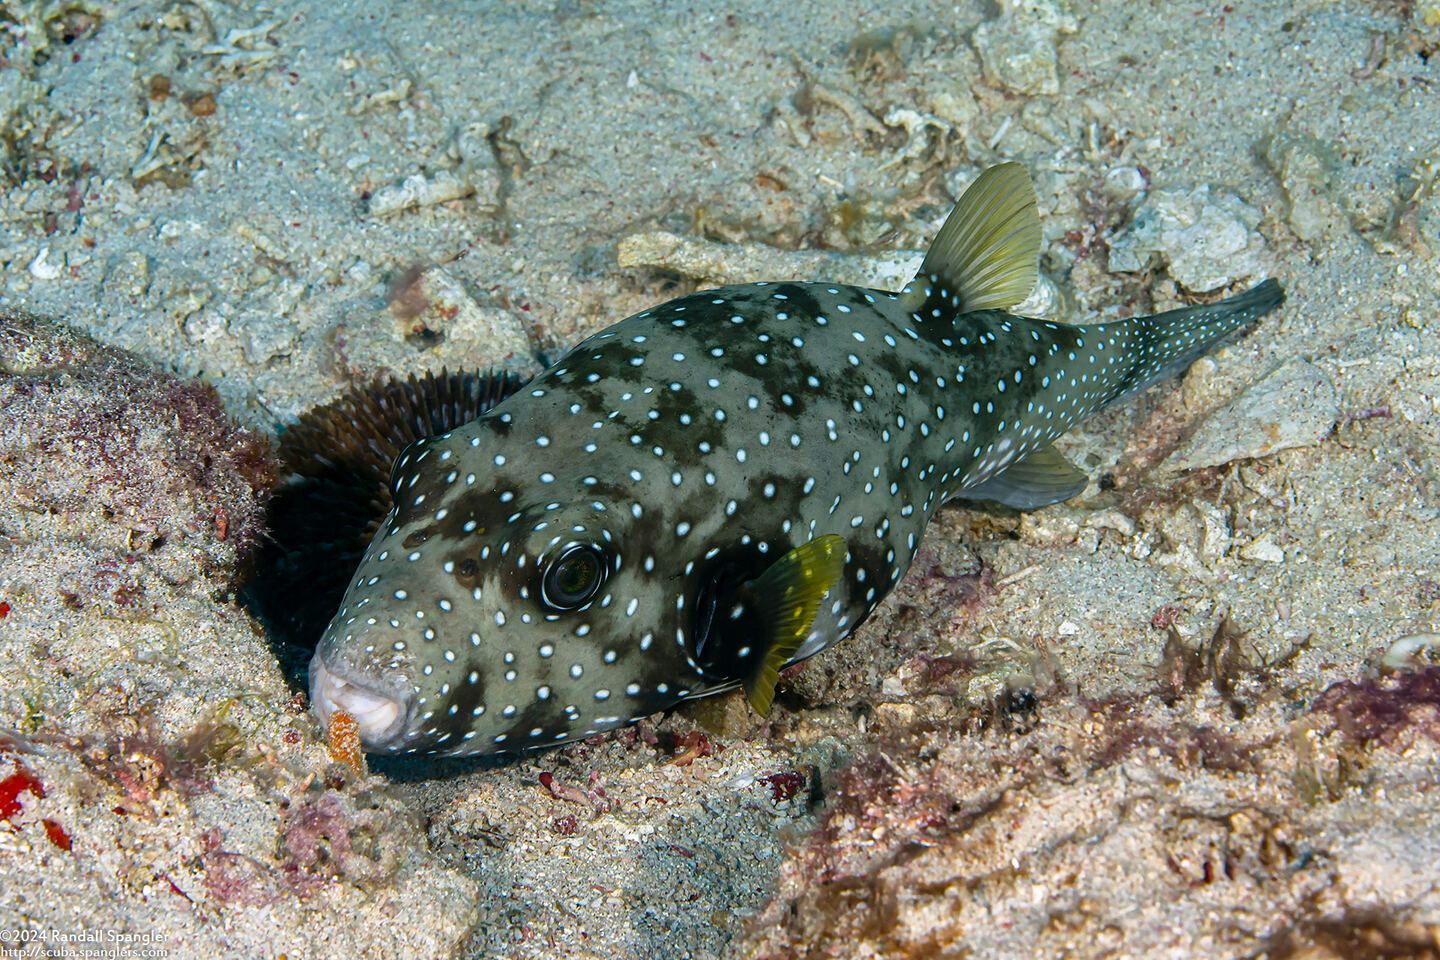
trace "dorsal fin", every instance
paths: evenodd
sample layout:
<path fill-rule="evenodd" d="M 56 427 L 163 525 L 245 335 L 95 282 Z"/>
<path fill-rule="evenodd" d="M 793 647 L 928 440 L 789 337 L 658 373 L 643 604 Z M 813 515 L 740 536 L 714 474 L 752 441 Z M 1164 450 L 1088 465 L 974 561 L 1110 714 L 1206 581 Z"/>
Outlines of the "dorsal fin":
<path fill-rule="evenodd" d="M 929 300 L 942 299 L 942 289 L 948 293 L 943 308 L 949 315 L 983 309 L 1009 310 L 1029 296 L 1037 281 L 1041 236 L 1036 200 L 1029 176 L 1020 163 L 1008 162 L 984 170 L 956 203 L 924 259 L 921 271 L 905 290 L 900 302 L 911 312 L 920 312 Z"/>

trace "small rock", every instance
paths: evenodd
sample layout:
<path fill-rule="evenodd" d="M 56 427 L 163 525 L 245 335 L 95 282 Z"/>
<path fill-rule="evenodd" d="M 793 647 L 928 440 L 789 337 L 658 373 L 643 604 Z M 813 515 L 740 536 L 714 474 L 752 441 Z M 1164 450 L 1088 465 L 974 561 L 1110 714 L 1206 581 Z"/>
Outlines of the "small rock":
<path fill-rule="evenodd" d="M 1193 548 L 1188 543 L 1178 545 L 1173 551 L 1154 554 L 1153 562 L 1161 566 L 1169 568 L 1177 575 L 1183 574 L 1203 583 L 1213 583 L 1222 579 L 1204 565 Z"/>
<path fill-rule="evenodd" d="M 298 336 L 295 325 L 282 319 L 276 320 L 252 310 L 238 325 L 243 332 L 241 339 L 242 349 L 247 362 L 259 366 L 264 366 L 273 360 L 287 356 L 292 352 L 297 342 Z"/>
<path fill-rule="evenodd" d="M 376 192 L 369 205 L 370 216 L 387 216 L 406 210 L 435 205 L 472 196 L 478 196 L 482 202 L 493 203 L 499 189 L 499 176 L 491 169 L 475 167 L 467 171 L 465 178 L 444 170 L 438 171 L 429 177 L 419 173 L 406 177 L 400 184 L 388 186 Z"/>
<path fill-rule="evenodd" d="M 1057 511 L 1035 511 L 1021 514 L 1018 532 L 1020 539 L 1028 543 L 1047 544 L 1066 544 L 1075 542 L 1081 528 L 1073 518 Z"/>
<path fill-rule="evenodd" d="M 454 159 L 467 171 L 477 168 L 494 167 L 495 159 L 489 139 L 492 131 L 489 125 L 478 120 L 465 125 L 457 131 L 449 152 Z"/>
<path fill-rule="evenodd" d="M 49 247 L 42 247 L 28 265 L 28 271 L 35 278 L 45 280 L 53 280 L 59 278 L 65 270 L 61 264 L 49 262 L 48 258 L 50 253 Z"/>
<path fill-rule="evenodd" d="M 1154 190 L 1136 212 L 1133 222 L 1110 245 L 1109 267 L 1112 272 L 1140 272 L 1148 268 L 1155 257 L 1168 266 L 1171 276 L 1184 287 L 1195 292 L 1210 291 L 1262 272 L 1259 255 L 1264 243 L 1256 230 L 1262 214 L 1232 194 L 1213 192 L 1208 184 L 1200 187 Z"/>
<path fill-rule="evenodd" d="M 1243 547 L 1239 552 L 1239 556 L 1243 559 L 1256 562 L 1277 563 L 1283 563 L 1285 559 L 1285 554 L 1283 549 L 1272 542 L 1268 534 Z"/>
<path fill-rule="evenodd" d="M 1214 569 L 1232 543 L 1228 520 L 1224 513 L 1212 505 L 1199 500 L 1175 507 L 1160 518 L 1158 527 L 1166 549 L 1153 554 L 1153 562 L 1205 583 L 1219 582 L 1225 577 Z"/>
<path fill-rule="evenodd" d="M 1285 493 L 1286 475 L 1269 469 L 1265 465 L 1253 464 L 1241 464 L 1236 473 L 1243 486 L 1266 500 L 1279 509 L 1286 509 L 1289 505 L 1289 500 Z"/>
<path fill-rule="evenodd" d="M 1096 512 L 1085 521 L 1085 526 L 1100 529 L 1111 529 L 1128 538 L 1134 535 L 1136 527 L 1134 521 L 1129 517 L 1115 509 L 1111 508 Z"/>
<path fill-rule="evenodd" d="M 207 306 L 185 317 L 182 326 L 187 337 L 191 343 L 215 343 L 221 340 L 228 332 L 229 319 L 223 311 L 213 306 Z"/>
<path fill-rule="evenodd" d="M 974 32 L 973 41 L 980 58 L 986 79 L 995 85 L 1023 95 L 1053 95 L 1059 92 L 1056 45 L 1060 34 L 1075 33 L 1078 24 L 1068 5 L 1060 0 L 1003 0 L 999 18 L 981 23 Z"/>
<path fill-rule="evenodd" d="M 1219 367 L 1212 357 L 1205 356 L 1197 359 L 1184 374 L 1181 384 L 1181 395 L 1183 404 L 1186 411 L 1197 415 L 1216 406 L 1224 396 L 1216 397 L 1217 391 L 1223 388 L 1223 378 L 1218 377 Z"/>
<path fill-rule="evenodd" d="M 104 287 L 114 292 L 117 296 L 130 298 L 143 296 L 149 290 L 150 280 L 150 267 L 148 258 L 139 251 L 131 250 L 112 258 L 108 261 L 102 283 Z"/>
<path fill-rule="evenodd" d="M 1440 652 L 1440 634 L 1426 632 L 1404 636 L 1397 639 L 1387 648 L 1381 660 L 1381 668 L 1387 672 L 1424 667 L 1426 660 L 1420 655 L 1426 651 L 1433 653 Z"/>
<path fill-rule="evenodd" d="M 952 127 L 963 128 L 976 119 L 980 112 L 974 96 L 968 89 L 959 86 L 953 90 L 942 91 L 934 96 L 933 112 L 940 119 L 949 123 Z"/>
<path fill-rule="evenodd" d="M 1303 134 L 1282 131 L 1265 140 L 1263 151 L 1267 163 L 1279 181 L 1286 196 L 1287 208 L 1286 218 L 1291 228 L 1300 239 L 1308 242 L 1320 239 L 1345 221 L 1331 198 L 1333 156 L 1316 139 Z"/>
<path fill-rule="evenodd" d="M 1106 174 L 1101 185 L 1101 192 L 1109 199 L 1123 203 L 1128 202 L 1143 194 L 1147 187 L 1147 179 L 1136 166 L 1122 165 L 1111 168 Z"/>
<path fill-rule="evenodd" d="M 524 331 L 515 315 L 502 309 L 482 307 L 469 293 L 462 282 L 441 267 L 430 267 L 419 278 L 407 303 L 421 307 L 413 316 L 408 310 L 397 311 L 397 332 L 402 338 L 414 332 L 418 323 L 430 332 L 468 344 L 492 344 L 521 345 L 522 353 L 527 342 Z"/>
<path fill-rule="evenodd" d="M 1313 445 L 1329 434 L 1339 415 L 1339 399 L 1330 378 L 1316 366 L 1300 358 L 1290 359 L 1269 373 L 1228 404 L 1209 416 L 1181 448 L 1160 464 L 1164 471 L 1181 471 L 1267 456 L 1280 450 Z"/>
<path fill-rule="evenodd" d="M 1231 535 L 1227 518 L 1221 510 L 1213 505 L 1202 501 L 1195 501 L 1191 505 L 1202 521 L 1203 533 L 1199 548 L 1199 559 L 1209 567 L 1221 559 L 1231 544 Z"/>
<path fill-rule="evenodd" d="M 1042 273 L 1037 279 L 1036 285 L 1027 298 L 1012 308 L 1011 312 L 1020 316 L 1041 319 L 1057 319 L 1070 309 L 1057 285 Z"/>
<path fill-rule="evenodd" d="M 918 710 L 913 704 L 902 702 L 886 702 L 875 705 L 873 716 L 877 725 L 903 729 L 913 727 L 918 715 Z"/>
<path fill-rule="evenodd" d="M 974 32 L 974 39 L 986 79 L 993 84 L 1019 94 L 1032 95 L 1053 95 L 1059 93 L 1054 32 L 1042 26 L 1030 25 L 1018 28 L 1002 19 L 981 23 Z"/>
<path fill-rule="evenodd" d="M 812 280 L 818 277 L 849 284 L 891 290 L 901 289 L 917 272 L 924 258 L 923 251 L 894 250 L 883 256 L 867 256 L 826 251 L 787 251 L 759 244 L 725 244 L 659 231 L 629 235 L 621 239 L 617 247 L 617 262 L 621 268 L 656 267 L 718 284 L 747 283 L 759 280 Z"/>
<path fill-rule="evenodd" d="M 885 125 L 892 128 L 903 128 L 907 135 L 907 141 L 893 157 L 882 165 L 882 169 L 899 165 L 908 160 L 919 160 L 933 149 L 934 143 L 942 146 L 952 128 L 949 123 L 931 114 L 924 114 L 910 108 L 897 105 L 891 108 L 883 118 Z"/>

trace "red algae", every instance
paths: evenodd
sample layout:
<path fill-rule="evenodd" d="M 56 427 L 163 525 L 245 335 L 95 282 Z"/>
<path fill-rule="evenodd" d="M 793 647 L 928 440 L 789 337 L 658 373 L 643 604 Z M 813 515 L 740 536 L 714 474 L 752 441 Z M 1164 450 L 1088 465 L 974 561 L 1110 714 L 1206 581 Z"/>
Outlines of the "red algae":
<path fill-rule="evenodd" d="M 14 823 L 14 818 L 22 812 L 21 794 L 28 793 L 37 799 L 45 799 L 46 791 L 38 776 L 20 761 L 14 759 L 14 770 L 0 781 L 0 818 Z M 41 823 L 50 842 L 57 847 L 67 851 L 71 849 L 71 837 L 56 820 L 42 817 Z M 7 752 L 0 748 L 0 754 Z"/>
<path fill-rule="evenodd" d="M 687 766 L 699 758 L 713 756 L 714 747 L 710 739 L 705 733 L 699 731 L 691 731 L 681 738 L 677 745 L 682 750 L 666 762 L 666 765 Z"/>
<path fill-rule="evenodd" d="M 22 808 L 19 799 L 20 794 L 27 792 L 37 798 L 44 798 L 45 790 L 39 779 L 28 768 L 18 763 L 15 771 L 0 780 L 0 818 L 11 820 L 20 813 Z"/>
<path fill-rule="evenodd" d="M 759 781 L 767 784 L 771 787 L 773 801 L 778 804 L 792 799 L 805 783 L 805 775 L 792 771 L 785 771 L 772 774 L 759 778 Z"/>
<path fill-rule="evenodd" d="M 72 838 L 57 821 L 46 818 L 41 821 L 48 838 L 53 845 L 68 852 L 72 849 Z"/>
<path fill-rule="evenodd" d="M 1417 671 L 1402 673 L 1387 681 L 1367 679 L 1337 683 L 1326 689 L 1315 702 L 1314 712 L 1333 716 L 1344 733 L 1363 744 L 1376 743 L 1390 747 L 1408 733 L 1418 733 L 1432 740 L 1440 740 L 1440 667 L 1432 666 Z"/>

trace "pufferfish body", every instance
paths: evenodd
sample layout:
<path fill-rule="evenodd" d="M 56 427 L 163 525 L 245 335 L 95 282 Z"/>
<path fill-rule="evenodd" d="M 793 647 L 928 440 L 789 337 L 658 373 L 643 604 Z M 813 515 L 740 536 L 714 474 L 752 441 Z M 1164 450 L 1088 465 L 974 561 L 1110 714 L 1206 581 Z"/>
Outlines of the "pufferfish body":
<path fill-rule="evenodd" d="M 1073 326 L 1009 315 L 1035 284 L 1041 239 L 1033 191 L 1021 166 L 1010 162 L 985 171 L 957 203 L 911 284 L 898 293 L 820 282 L 753 283 L 693 293 L 623 320 L 583 341 L 519 391 L 457 429 L 416 441 L 396 459 L 391 476 L 392 508 L 370 544 L 310 664 L 312 702 L 323 721 L 341 709 L 357 720 L 365 748 L 377 753 L 476 755 L 538 748 L 621 727 L 682 700 L 743 686 L 756 710 L 768 709 L 779 671 L 850 635 L 904 576 L 934 510 L 950 499 L 994 500 L 1025 510 L 1064 500 L 1082 491 L 1087 479 L 1050 446 L 1067 428 L 1107 405 L 1175 372 L 1284 300 L 1274 280 L 1220 303 L 1099 325 Z"/>

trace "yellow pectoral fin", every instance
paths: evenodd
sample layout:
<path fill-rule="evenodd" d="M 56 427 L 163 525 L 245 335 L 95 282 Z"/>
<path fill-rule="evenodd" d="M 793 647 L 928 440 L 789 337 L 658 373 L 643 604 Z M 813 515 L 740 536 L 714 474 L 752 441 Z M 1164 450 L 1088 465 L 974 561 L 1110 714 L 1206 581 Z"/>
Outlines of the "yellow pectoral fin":
<path fill-rule="evenodd" d="M 769 711 L 780 671 L 793 657 L 808 636 L 823 601 L 842 576 L 847 550 L 844 538 L 833 534 L 820 537 L 790 551 L 752 583 L 751 589 L 769 627 L 764 655 L 759 666 L 744 682 L 749 703 L 761 715 Z"/>

